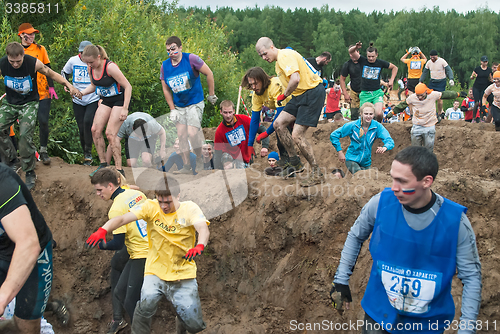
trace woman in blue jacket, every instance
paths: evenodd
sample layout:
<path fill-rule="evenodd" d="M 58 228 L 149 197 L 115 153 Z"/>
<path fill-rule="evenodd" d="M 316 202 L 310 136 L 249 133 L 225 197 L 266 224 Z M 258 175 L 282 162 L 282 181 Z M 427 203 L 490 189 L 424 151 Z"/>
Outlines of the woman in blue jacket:
<path fill-rule="evenodd" d="M 345 163 L 348 170 L 353 174 L 360 170 L 368 169 L 371 165 L 371 157 L 372 145 L 376 138 L 380 138 L 385 145 L 381 147 L 377 147 L 376 153 L 383 153 L 394 148 L 394 142 L 389 133 L 383 125 L 373 119 L 375 108 L 372 103 L 365 103 L 360 109 L 361 118 L 355 121 L 347 123 L 330 134 L 330 139 L 337 152 L 340 161 Z M 349 136 L 351 141 L 345 156 L 342 150 L 340 142 L 340 138 L 346 137 Z"/>

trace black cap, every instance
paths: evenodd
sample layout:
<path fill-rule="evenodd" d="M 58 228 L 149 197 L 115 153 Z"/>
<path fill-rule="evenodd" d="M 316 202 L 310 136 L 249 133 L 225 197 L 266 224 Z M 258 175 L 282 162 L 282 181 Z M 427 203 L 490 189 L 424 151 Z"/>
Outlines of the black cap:
<path fill-rule="evenodd" d="M 484 56 L 482 56 L 480 60 L 483 62 L 488 62 L 488 58 L 485 54 Z"/>
<path fill-rule="evenodd" d="M 433 49 L 433 50 L 430 51 L 430 56 L 437 56 L 438 54 L 438 52 L 437 51 Z"/>

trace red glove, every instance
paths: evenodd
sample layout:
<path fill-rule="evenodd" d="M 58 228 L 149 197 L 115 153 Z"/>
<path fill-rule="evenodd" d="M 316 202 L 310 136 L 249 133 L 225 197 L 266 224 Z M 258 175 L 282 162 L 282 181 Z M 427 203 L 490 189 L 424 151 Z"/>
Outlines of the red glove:
<path fill-rule="evenodd" d="M 256 139 L 257 143 L 261 144 L 260 143 L 262 142 L 260 141 L 268 137 L 269 135 L 268 136 L 267 132 L 264 132 L 262 133 L 259 135 L 258 135 Z"/>
<path fill-rule="evenodd" d="M 49 87 L 49 92 L 51 99 L 58 99 L 58 97 L 55 91 L 54 87 Z"/>
<path fill-rule="evenodd" d="M 281 102 L 285 100 L 286 98 L 287 97 L 283 94 L 281 94 L 277 97 L 276 101 L 277 99 L 277 102 L 278 106 L 282 106 Z"/>
<path fill-rule="evenodd" d="M 86 242 L 86 248 L 92 248 L 98 245 L 98 243 L 102 240 L 104 240 L 104 244 L 105 243 L 107 231 L 103 228 L 101 227 L 89 237 Z"/>
<path fill-rule="evenodd" d="M 189 261 L 193 260 L 197 255 L 201 255 L 202 254 L 204 249 L 204 245 L 203 244 L 199 244 L 195 247 L 190 249 L 183 258 Z"/>
<path fill-rule="evenodd" d="M 247 151 L 249 156 L 252 157 L 252 156 L 256 156 L 255 150 L 254 150 L 253 146 L 248 146 L 248 151 Z"/>

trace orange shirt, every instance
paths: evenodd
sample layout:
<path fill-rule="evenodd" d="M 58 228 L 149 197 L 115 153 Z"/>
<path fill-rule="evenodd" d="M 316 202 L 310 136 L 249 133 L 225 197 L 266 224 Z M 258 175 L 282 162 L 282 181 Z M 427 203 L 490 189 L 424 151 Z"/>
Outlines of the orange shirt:
<path fill-rule="evenodd" d="M 50 63 L 50 61 L 46 50 L 44 46 L 38 45 L 34 43 L 27 48 L 25 48 L 25 54 L 29 55 L 38 59 L 44 64 Z M 48 91 L 48 84 L 46 76 L 40 73 L 37 73 L 37 82 L 39 97 L 40 100 L 47 99 L 51 97 Z"/>

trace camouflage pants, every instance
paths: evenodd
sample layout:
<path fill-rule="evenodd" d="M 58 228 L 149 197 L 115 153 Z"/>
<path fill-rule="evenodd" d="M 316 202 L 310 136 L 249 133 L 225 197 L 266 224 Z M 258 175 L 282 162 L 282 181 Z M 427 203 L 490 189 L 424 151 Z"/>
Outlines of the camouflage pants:
<path fill-rule="evenodd" d="M 10 127 L 18 118 L 20 127 L 19 138 L 19 150 L 21 158 L 23 171 L 25 172 L 34 170 L 36 161 L 35 156 L 35 146 L 33 142 L 33 135 L 37 118 L 38 104 L 38 100 L 20 105 L 12 105 L 4 101 L 0 107 L 0 151 L 6 158 L 9 163 L 17 158 L 17 153 L 9 136 L 10 131 Z"/>

